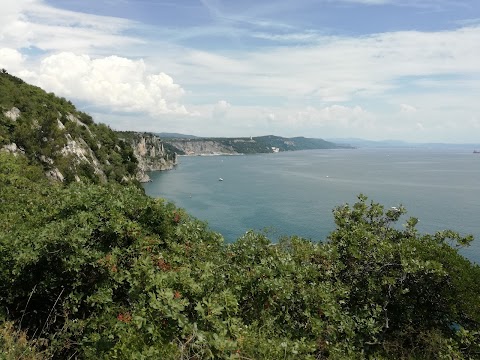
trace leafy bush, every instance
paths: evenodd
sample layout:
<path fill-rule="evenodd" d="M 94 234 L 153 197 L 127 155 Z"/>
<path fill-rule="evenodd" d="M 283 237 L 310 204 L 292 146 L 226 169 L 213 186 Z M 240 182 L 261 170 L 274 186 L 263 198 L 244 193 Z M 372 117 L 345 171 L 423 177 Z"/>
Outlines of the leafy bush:
<path fill-rule="evenodd" d="M 221 236 L 209 230 L 206 225 L 160 199 L 148 198 L 140 188 L 115 184 L 98 185 L 74 183 L 66 187 L 50 185 L 38 176 L 43 171 L 20 157 L 0 153 L 0 254 L 0 320 L 11 321 L 32 340 L 21 345 L 39 352 L 46 350 L 56 358 L 267 359 L 331 359 L 398 358 L 402 359 L 478 358 L 480 350 L 480 270 L 458 254 L 452 244 L 466 245 L 472 239 L 450 231 L 429 235 L 417 234 L 414 218 L 402 229 L 395 225 L 404 212 L 403 208 L 387 210 L 361 196 L 356 204 L 340 206 L 333 211 L 337 227 L 325 243 L 316 243 L 293 236 L 273 245 L 265 235 L 249 232 L 232 244 L 224 244 Z"/>
<path fill-rule="evenodd" d="M 28 340 L 26 332 L 15 329 L 13 323 L 9 322 L 5 322 L 0 325 L 0 358 L 7 360 L 16 360 L 20 359 L 29 360 L 41 360 L 49 358 L 49 354 L 45 351 L 40 351 L 38 348 L 42 345 L 37 341 Z"/>
<path fill-rule="evenodd" d="M 356 321 L 355 337 L 359 343 L 363 343 L 366 353 L 385 352 L 391 356 L 398 355 L 403 351 L 408 354 L 419 349 L 422 358 L 436 358 L 445 352 L 455 358 L 459 348 L 452 345 L 453 339 L 459 335 L 458 329 L 478 331 L 480 322 L 480 314 L 477 310 L 480 303 L 480 268 L 460 256 L 452 245 L 466 246 L 474 239 L 470 236 L 463 237 L 452 231 L 444 231 L 431 235 L 419 235 L 415 228 L 418 219 L 410 218 L 402 231 L 393 226 L 406 211 L 403 207 L 386 210 L 379 204 L 367 204 L 367 198 L 361 195 L 358 202 L 351 207 L 347 205 L 339 207 L 333 212 L 337 228 L 330 236 L 328 246 L 332 247 L 337 265 L 336 282 L 349 285 L 349 295 L 344 307 Z M 442 339 L 434 347 L 429 343 L 433 338 Z"/>

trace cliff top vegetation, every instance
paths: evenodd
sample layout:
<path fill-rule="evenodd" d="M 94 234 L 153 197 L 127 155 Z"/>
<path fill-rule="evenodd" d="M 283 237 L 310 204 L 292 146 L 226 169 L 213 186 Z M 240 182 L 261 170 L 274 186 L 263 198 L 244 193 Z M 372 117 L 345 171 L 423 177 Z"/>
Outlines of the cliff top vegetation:
<path fill-rule="evenodd" d="M 279 149 L 276 151 L 290 151 L 301 150 L 324 149 L 352 148 L 347 145 L 341 146 L 322 139 L 300 137 L 288 138 L 270 135 L 256 137 L 226 138 L 221 137 L 215 138 L 201 138 L 197 137 L 183 138 L 165 139 L 165 142 L 173 145 L 174 147 L 178 144 L 199 143 L 212 142 L 217 144 L 232 152 L 244 154 L 269 153 L 273 152 L 273 148 Z M 184 153 L 180 148 L 176 150 L 180 154 Z"/>
<path fill-rule="evenodd" d="M 63 98 L 26 83 L 22 80 L 5 72 L 0 72 L 0 148 L 5 147 L 24 154 L 31 164 L 39 164 L 45 172 L 52 174 L 55 179 L 68 182 L 81 180 L 91 182 L 104 182 L 108 180 L 121 181 L 125 179 L 133 179 L 137 169 L 137 162 L 130 144 L 124 141 L 111 129 L 107 125 L 95 123 L 90 115 L 77 110 L 71 102 Z"/>

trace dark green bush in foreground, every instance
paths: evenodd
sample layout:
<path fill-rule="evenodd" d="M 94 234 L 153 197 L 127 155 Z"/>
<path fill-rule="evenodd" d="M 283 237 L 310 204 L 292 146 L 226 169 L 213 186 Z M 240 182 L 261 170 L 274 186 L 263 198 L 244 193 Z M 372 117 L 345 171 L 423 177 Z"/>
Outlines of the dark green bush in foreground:
<path fill-rule="evenodd" d="M 171 204 L 145 196 L 141 189 L 114 184 L 100 185 L 72 184 L 66 187 L 54 186 L 42 180 L 41 171 L 18 158 L 0 153 L 0 322 L 4 323 L 0 350 L 7 359 L 18 358 L 19 348 L 26 353 L 24 358 L 175 359 L 356 359 L 369 358 L 474 359 L 480 357 L 480 270 L 458 254 L 455 245 L 466 245 L 470 240 L 450 231 L 429 235 L 417 234 L 414 218 L 401 230 L 394 226 L 404 212 L 403 208 L 387 210 L 361 196 L 356 204 L 341 206 L 333 211 L 337 228 L 323 244 L 294 237 L 273 245 L 264 235 L 249 232 L 233 244 L 224 244 L 222 237 Z"/>

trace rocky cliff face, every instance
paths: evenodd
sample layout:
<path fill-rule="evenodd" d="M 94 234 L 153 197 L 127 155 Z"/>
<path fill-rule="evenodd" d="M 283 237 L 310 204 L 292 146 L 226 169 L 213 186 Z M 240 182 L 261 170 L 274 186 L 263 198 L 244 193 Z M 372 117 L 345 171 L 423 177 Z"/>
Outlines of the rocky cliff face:
<path fill-rule="evenodd" d="M 232 154 L 239 154 L 231 146 L 227 146 L 219 142 L 211 140 L 169 140 L 168 143 L 179 150 L 182 153 L 186 155 L 209 155 Z"/>
<path fill-rule="evenodd" d="M 136 133 L 131 138 L 131 144 L 133 148 L 134 154 L 138 161 L 138 171 L 136 177 L 139 182 L 146 182 L 150 181 L 150 178 L 146 172 L 152 171 L 171 170 L 177 163 L 177 157 L 175 152 L 166 150 L 163 142 L 155 135 L 147 133 Z"/>
<path fill-rule="evenodd" d="M 77 181 L 100 183 L 108 181 L 129 182 L 136 180 L 149 181 L 146 172 L 150 171 L 171 169 L 176 163 L 176 155 L 171 146 L 163 144 L 161 140 L 153 134 L 126 132 L 116 132 L 106 125 L 94 121 L 90 115 L 77 110 L 73 104 L 64 98 L 60 98 L 39 88 L 26 83 L 22 80 L 5 72 L 0 72 L 0 150 L 27 157 L 31 163 L 41 165 L 47 177 L 53 180 L 67 183 Z"/>
<path fill-rule="evenodd" d="M 173 139 L 165 139 L 166 143 L 176 148 L 178 153 L 182 155 L 243 154 L 272 153 L 287 151 L 323 149 L 334 149 L 342 147 L 322 139 L 301 137 L 287 138 L 271 135 L 265 135 L 267 136 L 235 138 L 205 138 L 183 139 L 179 138 Z"/>
<path fill-rule="evenodd" d="M 60 120 L 61 114 L 59 114 L 59 118 L 55 119 L 54 126 L 61 136 L 61 139 L 51 139 L 48 137 L 43 137 L 41 142 L 55 141 L 62 145 L 58 147 L 57 151 L 53 152 L 49 156 L 39 151 L 40 154 L 32 154 L 14 142 L 3 145 L 0 150 L 10 152 L 14 154 L 21 154 L 30 157 L 37 157 L 37 160 L 45 167 L 45 175 L 52 180 L 63 182 L 66 178 L 66 172 L 71 172 L 71 174 L 76 181 L 81 181 L 79 174 L 75 171 L 78 167 L 89 166 L 93 174 L 101 183 L 107 180 L 103 165 L 96 156 L 95 153 L 83 138 L 71 134 Z M 15 107 L 3 113 L 5 117 L 14 123 L 21 119 L 22 113 L 18 108 Z M 88 126 L 75 116 L 71 114 L 66 114 L 66 121 L 74 122 L 78 126 L 88 129 Z M 42 131 L 42 127 L 37 121 L 33 121 L 27 126 L 38 131 Z M 88 130 L 90 136 L 92 136 L 91 132 Z"/>
<path fill-rule="evenodd" d="M 108 178 L 107 173 L 111 164 L 107 157 L 102 161 L 98 159 L 96 155 L 102 149 L 102 141 L 90 129 L 88 125 L 84 123 L 76 116 L 70 113 L 64 116 L 64 121 L 71 124 L 67 128 L 60 119 L 56 119 L 56 126 L 62 138 L 61 142 L 62 146 L 51 156 L 40 155 L 37 160 L 44 165 L 46 176 L 52 180 L 61 182 L 65 181 L 69 173 L 75 181 L 82 181 L 77 169 L 89 167 L 93 176 L 100 182 L 105 182 Z M 118 140 L 126 147 L 130 147 L 136 161 L 136 168 L 133 174 L 123 174 L 121 181 L 126 182 L 135 179 L 141 182 L 146 182 L 150 181 L 147 171 L 171 170 L 177 163 L 176 153 L 165 149 L 163 142 L 153 134 L 145 133 L 129 133 L 129 136 L 125 137 L 118 133 Z M 16 154 L 28 155 L 23 147 L 11 142 L 1 146 L 0 151 L 5 151 Z M 14 107 L 2 113 L 9 121 L 14 122 L 21 118 L 22 114 L 20 110 Z M 128 154 L 128 149 L 123 149 L 117 144 L 114 149 L 121 154 Z M 83 135 L 88 137 L 89 143 L 77 132 L 79 128 L 83 130 Z M 29 127 L 34 128 L 39 126 L 34 120 Z M 93 140 L 95 151 L 91 146 Z"/>

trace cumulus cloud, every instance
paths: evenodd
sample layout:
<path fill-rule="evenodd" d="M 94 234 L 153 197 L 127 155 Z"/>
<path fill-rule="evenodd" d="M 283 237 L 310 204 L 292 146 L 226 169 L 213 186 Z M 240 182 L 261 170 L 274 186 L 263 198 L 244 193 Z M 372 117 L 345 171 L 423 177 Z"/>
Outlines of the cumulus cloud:
<path fill-rule="evenodd" d="M 6 48 L 0 48 L 0 68 L 6 69 L 10 72 L 18 71 L 23 68 L 24 56 L 18 51 L 14 49 Z"/>
<path fill-rule="evenodd" d="M 179 103 L 185 91 L 166 73 L 150 74 L 143 60 L 133 60 L 116 56 L 93 59 L 86 55 L 77 55 L 66 51 L 58 54 L 49 56 L 43 59 L 38 69 L 24 74 L 26 79 L 45 89 L 56 93 L 60 95 L 88 102 L 98 106 L 111 108 L 116 111 L 137 112 L 145 112 L 152 115 L 167 114 L 188 114 L 186 108 Z"/>
<path fill-rule="evenodd" d="M 250 41 L 253 36 L 273 41 L 270 47 L 251 46 L 204 50 L 200 46 L 185 46 L 202 31 L 204 37 L 219 33 L 218 27 L 169 29 L 158 25 L 151 33 L 142 25 L 130 20 L 88 14 L 58 9 L 41 0 L 17 0 L 4 3 L 0 12 L 0 45 L 10 48 L 0 52 L 0 66 L 31 82 L 74 100 L 82 100 L 95 111 L 109 113 L 105 109 L 127 112 L 141 112 L 152 115 L 167 114 L 176 130 L 196 133 L 238 136 L 245 127 L 249 135 L 275 132 L 287 135 L 292 132 L 324 136 L 324 131 L 331 129 L 330 135 L 378 137 L 391 136 L 408 138 L 419 120 L 425 129 L 424 134 L 438 139 L 450 137 L 453 129 L 464 138 L 474 139 L 472 126 L 478 128 L 478 117 L 469 124 L 472 114 L 480 113 L 477 98 L 480 81 L 480 26 L 476 20 L 457 23 L 459 28 L 441 31 L 399 31 L 358 36 L 326 36 L 325 32 L 298 28 L 258 26 L 235 33 L 241 40 Z M 431 6 L 455 2 L 445 0 L 329 0 L 335 2 L 364 4 L 369 6 L 386 4 L 396 6 Z M 144 129 L 152 117 L 145 116 L 142 125 L 138 120 L 130 124 L 131 129 Z M 228 129 L 219 127 L 219 119 L 228 118 Z M 189 113 L 182 104 L 193 98 L 196 105 L 188 105 Z M 235 31 L 234 21 L 220 25 Z M 226 100 L 215 101 L 226 97 L 237 105 L 232 107 Z M 179 118 L 178 114 L 196 115 Z M 213 0 L 205 4 L 216 5 Z"/>
<path fill-rule="evenodd" d="M 224 100 L 219 100 L 221 101 L 217 102 L 213 108 L 212 113 L 212 117 L 215 119 L 222 119 L 226 117 L 228 111 L 231 106 L 231 104 Z"/>

